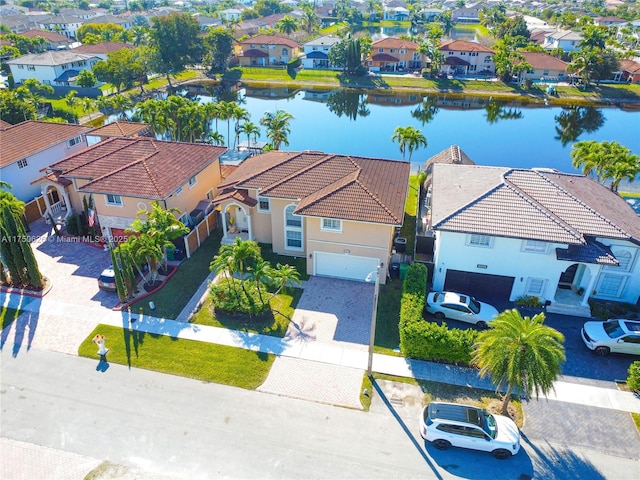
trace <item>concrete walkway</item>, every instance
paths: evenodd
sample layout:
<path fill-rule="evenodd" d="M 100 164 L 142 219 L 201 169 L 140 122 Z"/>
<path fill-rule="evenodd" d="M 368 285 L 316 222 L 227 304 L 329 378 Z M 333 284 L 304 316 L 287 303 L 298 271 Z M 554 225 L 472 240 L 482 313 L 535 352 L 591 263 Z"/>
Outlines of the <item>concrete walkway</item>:
<path fill-rule="evenodd" d="M 115 311 L 101 308 L 69 304 L 54 300 L 30 298 L 1 293 L 0 304 L 7 307 L 20 308 L 24 313 L 3 331 L 0 338 L 2 349 L 6 343 L 13 344 L 15 357 L 23 349 L 34 347 L 76 355 L 80 342 L 99 324 L 103 324 L 136 330 L 143 332 L 224 345 L 274 354 L 279 356 L 316 362 L 362 371 L 366 370 L 368 354 L 363 345 L 352 345 L 347 342 L 325 343 L 310 341 L 305 337 L 280 338 L 189 323 Z M 378 354 L 373 354 L 373 370 L 379 373 L 468 386 L 491 390 L 493 386 L 488 379 L 479 377 L 474 369 Z M 554 400 L 630 412 L 640 412 L 640 400 L 634 394 L 618 390 L 558 381 L 555 385 L 555 392 L 548 397 Z M 184 310 L 192 311 L 206 290 L 203 284 L 203 292 L 199 292 Z M 136 319 L 133 323 L 130 316 Z"/>

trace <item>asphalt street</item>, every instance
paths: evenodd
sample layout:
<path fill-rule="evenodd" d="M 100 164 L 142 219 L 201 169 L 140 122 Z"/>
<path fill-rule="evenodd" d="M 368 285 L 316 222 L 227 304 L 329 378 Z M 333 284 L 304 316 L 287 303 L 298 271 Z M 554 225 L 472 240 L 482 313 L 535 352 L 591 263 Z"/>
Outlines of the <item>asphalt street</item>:
<path fill-rule="evenodd" d="M 98 361 L 34 349 L 18 357 L 12 357 L 9 349 L 3 349 L 1 371 L 2 436 L 136 468 L 149 473 L 177 479 L 243 478 L 449 478 L 526 479 L 530 478 L 633 479 L 640 477 L 640 463 L 635 459 L 606 454 L 587 448 L 524 438 L 523 449 L 514 459 L 499 461 L 484 453 L 455 449 L 440 453 L 418 437 L 416 408 L 396 407 L 384 397 L 377 397 L 377 407 L 365 412 L 165 375 L 118 365 L 99 366 Z"/>

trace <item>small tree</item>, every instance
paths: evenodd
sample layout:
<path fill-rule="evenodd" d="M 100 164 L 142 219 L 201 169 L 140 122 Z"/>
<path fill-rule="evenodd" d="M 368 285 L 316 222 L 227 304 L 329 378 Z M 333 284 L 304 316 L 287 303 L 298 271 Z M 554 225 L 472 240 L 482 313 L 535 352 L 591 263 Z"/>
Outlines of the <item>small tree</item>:
<path fill-rule="evenodd" d="M 634 361 L 630 366 L 628 370 L 627 386 L 633 391 L 640 392 L 640 361 Z"/>

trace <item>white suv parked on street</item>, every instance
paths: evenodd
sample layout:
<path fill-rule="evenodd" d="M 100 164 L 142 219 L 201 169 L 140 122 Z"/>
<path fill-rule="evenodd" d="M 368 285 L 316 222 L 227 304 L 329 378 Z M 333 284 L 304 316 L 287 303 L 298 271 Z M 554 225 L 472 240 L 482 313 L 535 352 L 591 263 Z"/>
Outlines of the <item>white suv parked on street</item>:
<path fill-rule="evenodd" d="M 491 452 L 497 459 L 505 459 L 517 454 L 520 448 L 520 432 L 514 422 L 509 418 L 503 416 L 491 414 L 484 410 L 473 406 L 448 403 L 432 402 L 423 409 L 420 421 L 420 433 L 425 440 L 429 441 L 438 449 L 444 450 L 452 446 Z"/>

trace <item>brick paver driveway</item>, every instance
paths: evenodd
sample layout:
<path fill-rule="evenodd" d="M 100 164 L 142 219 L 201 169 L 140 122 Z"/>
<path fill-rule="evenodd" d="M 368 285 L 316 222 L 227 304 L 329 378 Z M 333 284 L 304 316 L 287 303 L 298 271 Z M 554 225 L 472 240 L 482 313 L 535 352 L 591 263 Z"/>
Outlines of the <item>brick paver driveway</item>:
<path fill-rule="evenodd" d="M 53 286 L 44 298 L 74 304 L 92 306 L 101 306 L 110 308 L 117 304 L 118 300 L 116 293 L 101 291 L 97 284 L 97 278 L 103 269 L 109 266 L 111 262 L 109 253 L 91 245 L 70 241 L 68 237 L 56 237 L 51 226 L 46 224 L 43 219 L 30 224 L 31 244 L 42 274 L 50 279 Z"/>

